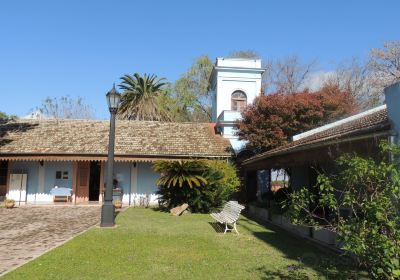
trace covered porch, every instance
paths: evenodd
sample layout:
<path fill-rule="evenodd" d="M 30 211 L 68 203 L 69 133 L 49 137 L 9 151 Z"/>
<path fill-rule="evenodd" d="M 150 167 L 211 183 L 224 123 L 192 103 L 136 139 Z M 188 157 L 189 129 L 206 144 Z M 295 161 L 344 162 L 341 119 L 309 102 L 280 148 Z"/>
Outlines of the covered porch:
<path fill-rule="evenodd" d="M 66 157 L 32 156 L 30 157 L 17 157 L 1 158 L 0 165 L 0 196 L 16 200 L 16 205 L 27 204 L 58 204 L 62 203 L 75 204 L 96 204 L 102 202 L 107 177 L 106 170 L 106 157 Z M 127 158 L 116 157 L 113 179 L 113 195 L 115 200 L 120 200 L 124 205 L 154 204 L 158 202 L 156 193 L 157 188 L 156 183 L 159 176 L 152 168 L 153 159 Z M 70 190 L 70 196 L 63 195 L 65 190 Z"/>
<path fill-rule="evenodd" d="M 356 154 L 360 156 L 380 160 L 382 156 L 379 146 L 383 140 L 392 143 L 397 143 L 397 134 L 388 115 L 386 105 L 384 105 L 327 125 L 294 136 L 293 141 L 285 145 L 264 153 L 256 155 L 242 162 L 245 177 L 245 188 L 248 202 L 255 202 L 249 204 L 249 212 L 251 216 L 277 225 L 297 235 L 311 240 L 335 250 L 340 246 L 335 233 L 326 229 L 320 229 L 292 224 L 285 214 L 287 208 L 283 208 L 281 204 L 291 203 L 287 200 L 290 193 L 303 188 L 311 188 L 316 185 L 318 174 L 337 174 L 336 159 L 345 154 Z M 260 179 L 260 173 L 271 174 L 271 170 L 284 170 L 289 177 L 284 187 L 275 188 L 270 175 L 265 182 Z M 321 218 L 329 220 L 329 212 L 321 211 Z M 350 215 L 350 209 L 343 209 L 343 215 Z"/>
<path fill-rule="evenodd" d="M 391 139 L 389 130 L 379 133 L 371 134 L 361 137 L 337 140 L 331 143 L 327 142 L 314 146 L 308 146 L 298 150 L 293 150 L 280 154 L 268 156 L 263 158 L 246 160 L 243 166 L 245 173 L 245 181 L 248 201 L 261 200 L 262 194 L 271 190 L 271 176 L 267 176 L 268 181 L 260 180 L 259 172 L 270 172 L 283 169 L 289 175 L 288 184 L 292 190 L 296 190 L 302 187 L 311 187 L 315 185 L 317 177 L 319 173 L 329 173 L 335 170 L 335 160 L 342 155 L 348 153 L 357 154 L 362 156 L 375 158 L 379 157 L 379 145 L 381 141 Z"/>

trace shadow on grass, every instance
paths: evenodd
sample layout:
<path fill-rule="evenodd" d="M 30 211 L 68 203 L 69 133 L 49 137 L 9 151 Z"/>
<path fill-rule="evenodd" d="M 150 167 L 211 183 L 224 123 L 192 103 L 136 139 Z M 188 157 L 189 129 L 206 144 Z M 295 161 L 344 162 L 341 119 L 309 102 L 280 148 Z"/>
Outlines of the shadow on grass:
<path fill-rule="evenodd" d="M 152 210 L 158 212 L 169 213 L 170 211 L 167 207 L 163 206 L 158 206 L 154 207 L 148 207 Z"/>
<path fill-rule="evenodd" d="M 224 232 L 224 228 L 223 225 L 217 222 L 208 222 L 210 225 L 215 231 L 215 232 L 219 233 L 223 233 Z"/>
<path fill-rule="evenodd" d="M 121 213 L 125 210 L 117 209 L 115 209 L 114 214 L 114 219 Z"/>
<path fill-rule="evenodd" d="M 258 222 L 244 216 L 239 220 L 240 226 L 246 230 L 256 238 L 274 247 L 284 254 L 286 258 L 300 263 L 300 265 L 292 264 L 282 271 L 276 270 L 267 270 L 265 266 L 257 268 L 265 277 L 261 279 L 310 279 L 305 272 L 304 266 L 310 267 L 319 273 L 323 275 L 328 279 L 358 279 L 359 272 L 354 261 L 346 256 L 334 253 L 303 238 L 293 235 L 278 227 L 268 223 Z M 253 225 L 261 225 L 268 230 L 257 230 Z"/>
<path fill-rule="evenodd" d="M 310 276 L 304 269 L 304 265 L 290 265 L 284 270 L 279 271 L 267 269 L 264 265 L 256 269 L 262 274 L 260 279 L 265 280 L 279 279 L 284 280 L 302 280 L 315 279 L 315 276 Z M 366 278 L 361 278 L 358 271 L 346 271 L 342 270 L 334 269 L 328 267 L 321 273 L 326 279 L 345 280 L 349 280 L 368 279 Z"/>

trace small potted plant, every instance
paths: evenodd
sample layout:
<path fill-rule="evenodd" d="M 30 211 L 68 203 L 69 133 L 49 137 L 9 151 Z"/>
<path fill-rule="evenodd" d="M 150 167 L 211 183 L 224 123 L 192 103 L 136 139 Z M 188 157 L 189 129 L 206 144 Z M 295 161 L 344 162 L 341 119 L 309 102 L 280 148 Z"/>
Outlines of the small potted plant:
<path fill-rule="evenodd" d="M 115 208 L 119 209 L 122 208 L 122 204 L 121 200 L 115 200 L 114 203 Z"/>
<path fill-rule="evenodd" d="M 11 199 L 6 199 L 4 202 L 5 208 L 10 209 L 14 207 L 15 205 L 15 200 Z"/>

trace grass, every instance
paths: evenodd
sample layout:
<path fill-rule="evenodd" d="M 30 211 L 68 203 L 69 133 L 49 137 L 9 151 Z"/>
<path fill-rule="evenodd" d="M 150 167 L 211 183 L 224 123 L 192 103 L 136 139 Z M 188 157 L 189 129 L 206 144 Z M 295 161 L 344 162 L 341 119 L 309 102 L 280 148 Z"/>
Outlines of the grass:
<path fill-rule="evenodd" d="M 335 255 L 330 255 L 309 244 L 305 241 L 294 238 L 284 232 L 274 228 L 266 228 L 253 221 L 243 217 L 239 220 L 239 236 L 231 233 L 225 235 L 216 232 L 211 224 L 212 220 L 209 215 L 199 214 L 191 214 L 178 217 L 171 216 L 167 213 L 150 209 L 130 208 L 117 216 L 118 227 L 112 229 L 94 228 L 4 276 L 4 280 L 11 279 L 167 279 L 281 279 L 290 274 L 298 280 L 306 274 L 311 279 L 325 279 L 326 270 L 322 270 L 321 267 L 345 260 Z M 289 272 L 289 268 L 304 267 Z M 344 274 L 345 267 L 339 267 Z M 328 264 L 322 264 L 321 260 L 325 260 Z"/>

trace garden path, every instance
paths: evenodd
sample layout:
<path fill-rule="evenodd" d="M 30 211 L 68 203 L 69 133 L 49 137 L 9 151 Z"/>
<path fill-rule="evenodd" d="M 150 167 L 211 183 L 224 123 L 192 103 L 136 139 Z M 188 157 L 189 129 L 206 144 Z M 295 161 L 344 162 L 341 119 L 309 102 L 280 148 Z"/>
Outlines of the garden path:
<path fill-rule="evenodd" d="M 79 233 L 98 223 L 100 216 L 100 206 L 28 206 L 10 209 L 0 208 L 0 276 L 39 256 L 45 252 L 63 243 Z"/>

